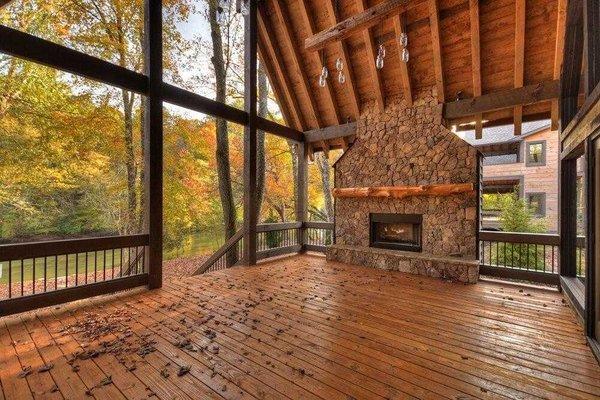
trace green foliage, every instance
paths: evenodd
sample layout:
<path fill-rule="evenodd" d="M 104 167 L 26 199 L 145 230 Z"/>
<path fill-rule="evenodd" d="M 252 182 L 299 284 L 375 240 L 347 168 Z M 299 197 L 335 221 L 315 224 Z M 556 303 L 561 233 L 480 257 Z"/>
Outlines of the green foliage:
<path fill-rule="evenodd" d="M 265 238 L 266 244 L 269 249 L 276 248 L 280 246 L 282 242 L 283 238 L 282 232 L 278 231 L 273 231 L 265 233 Z M 272 211 L 271 211 L 268 217 L 263 221 L 266 223 L 274 223 L 279 222 L 275 216 Z"/>
<path fill-rule="evenodd" d="M 501 229 L 506 232 L 543 233 L 547 231 L 546 224 L 544 220 L 535 219 L 533 210 L 527 205 L 524 199 L 519 198 L 518 192 L 516 193 L 499 197 L 499 206 L 501 211 L 500 218 Z M 504 243 L 502 242 L 493 244 L 490 250 L 492 264 L 504 265 L 537 270 L 543 270 L 545 266 L 544 251 L 543 246 L 539 246 L 523 244 Z"/>

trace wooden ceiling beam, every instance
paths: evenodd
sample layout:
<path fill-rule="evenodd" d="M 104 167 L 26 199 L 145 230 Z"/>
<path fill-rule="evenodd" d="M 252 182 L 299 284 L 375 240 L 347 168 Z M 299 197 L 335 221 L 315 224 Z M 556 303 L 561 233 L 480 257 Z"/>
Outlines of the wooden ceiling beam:
<path fill-rule="evenodd" d="M 312 130 L 304 132 L 306 142 L 317 142 L 325 140 L 327 141 L 351 136 L 355 135 L 357 130 L 357 122 L 351 123 Z"/>
<path fill-rule="evenodd" d="M 478 97 L 482 95 L 481 74 L 480 34 L 480 23 L 479 0 L 469 0 L 470 27 L 471 35 L 471 57 L 473 88 L 473 96 Z M 475 139 L 481 139 L 483 132 L 482 114 L 480 113 L 475 115 Z"/>
<path fill-rule="evenodd" d="M 556 99 L 560 93 L 560 81 L 556 80 L 533 85 L 486 94 L 475 98 L 446 103 L 444 107 L 444 118 L 450 120 L 508 108 L 513 108 L 519 105 L 526 105 Z"/>
<path fill-rule="evenodd" d="M 374 88 L 375 99 L 380 111 L 385 110 L 385 103 L 383 81 L 379 71 L 376 66 L 377 48 L 376 50 L 373 35 L 370 29 L 363 30 L 363 39 L 365 43 L 367 58 L 367 62 L 371 75 Z M 357 5 L 360 13 L 366 10 L 366 0 L 357 0 Z"/>
<path fill-rule="evenodd" d="M 354 115 L 354 119 L 358 120 L 360 113 L 360 99 L 358 91 L 356 87 L 356 82 L 354 72 L 348 50 L 347 45 L 343 39 L 338 42 L 339 50 L 344 66 L 344 72 L 346 77 L 346 81 L 345 85 L 348 89 L 351 105 Z M 331 23 L 335 25 L 338 21 L 337 11 L 334 6 L 334 0 L 324 0 L 327 12 L 330 17 Z"/>
<path fill-rule="evenodd" d="M 434 69 L 437 92 L 437 96 L 440 103 L 445 103 L 445 96 L 443 72 L 441 45 L 441 41 L 439 29 L 439 9 L 437 0 L 429 0 L 429 12 L 431 36 L 432 44 Z"/>
<path fill-rule="evenodd" d="M 412 107 L 413 104 L 412 93 L 408 64 L 402 60 L 402 51 L 403 47 L 400 40 L 401 35 L 406 32 L 406 25 L 404 19 L 404 14 L 399 14 L 393 18 L 394 22 L 394 30 L 398 49 L 398 53 L 400 65 L 400 78 L 401 78 L 403 94 L 408 106 Z"/>
<path fill-rule="evenodd" d="M 332 42 L 341 40 L 353 34 L 360 32 L 378 24 L 384 20 L 393 16 L 407 11 L 425 2 L 427 0 L 388 0 L 368 9 L 364 6 L 360 9 L 358 14 L 338 23 L 333 26 L 310 37 L 305 40 L 305 48 L 308 50 L 319 50 Z"/>
<path fill-rule="evenodd" d="M 274 67 L 275 76 L 270 76 L 272 82 L 277 81 L 281 82 L 281 87 L 295 121 L 297 129 L 304 131 L 307 127 L 304 117 L 301 112 L 295 93 L 292 90 L 292 86 L 288 75 L 284 69 L 282 62 L 282 57 L 278 48 L 274 42 L 274 34 L 262 5 L 259 9 L 258 17 L 259 43 L 262 43 L 261 47 L 265 47 L 263 55 L 271 60 Z"/>
<path fill-rule="evenodd" d="M 565 38 L 566 25 L 567 3 L 568 0 L 558 0 L 557 19 L 556 32 L 555 51 L 554 64 L 553 77 L 555 80 L 560 79 L 561 67 L 562 67 Z M 551 104 L 551 130 L 559 130 L 559 104 L 558 100 L 553 100 Z"/>
<path fill-rule="evenodd" d="M 515 41 L 514 46 L 515 50 L 514 65 L 514 88 L 521 88 L 524 84 L 524 74 L 525 52 L 525 35 L 526 13 L 526 0 L 515 0 Z M 514 135 L 521 135 L 522 131 L 522 126 L 523 108 L 521 104 L 514 107 Z"/>
<path fill-rule="evenodd" d="M 312 90 L 299 54 L 293 38 L 293 32 L 290 23 L 290 19 L 287 15 L 287 11 L 284 11 L 283 6 L 279 0 L 272 1 L 275 13 L 281 25 L 283 31 L 284 41 L 290 52 L 292 62 L 297 70 L 301 85 L 306 95 L 311 116 L 315 120 L 317 127 L 322 127 L 323 125 L 313 94 Z"/>
<path fill-rule="evenodd" d="M 334 113 L 336 123 L 338 124 L 342 123 L 339 110 L 335 97 L 334 88 L 333 90 L 332 80 L 335 79 L 335 75 L 330 70 L 330 77 L 326 81 L 326 87 L 325 87 L 328 99 L 331 107 Z M 313 20 L 309 12 L 307 0 L 299 0 L 299 6 L 304 22 L 304 24 L 308 27 L 309 33 L 311 36 L 315 33 L 315 29 L 314 25 Z M 320 72 L 325 65 L 326 67 L 326 62 L 322 60 L 318 53 L 313 53 L 317 58 L 317 65 L 319 65 L 319 70 Z"/>

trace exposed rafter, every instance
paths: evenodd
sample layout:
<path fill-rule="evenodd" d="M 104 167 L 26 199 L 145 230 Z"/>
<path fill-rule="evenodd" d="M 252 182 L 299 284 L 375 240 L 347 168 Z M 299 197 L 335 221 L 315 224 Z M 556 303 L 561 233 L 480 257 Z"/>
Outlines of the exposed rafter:
<path fill-rule="evenodd" d="M 385 103 L 383 81 L 379 71 L 376 66 L 376 61 L 377 51 L 375 47 L 375 44 L 372 33 L 370 29 L 363 30 L 363 39 L 365 43 L 365 47 L 367 56 L 367 61 L 372 78 L 372 83 L 373 81 L 375 99 L 380 110 L 383 111 L 385 108 Z M 357 0 L 357 4 L 359 12 L 363 12 L 366 8 L 366 0 Z"/>
<path fill-rule="evenodd" d="M 480 96 L 475 98 L 446 103 L 444 107 L 444 118 L 448 120 L 458 119 L 458 118 L 514 107 L 518 105 L 527 105 L 558 98 L 560 91 L 560 81 L 550 81 L 548 82 L 526 86 L 520 88 L 510 89 Z"/>
<path fill-rule="evenodd" d="M 341 123 L 341 119 L 338 105 L 337 104 L 332 84 L 333 75 L 331 78 L 326 80 L 326 93 L 335 116 L 336 123 L 339 124 Z M 313 20 L 308 9 L 307 0 L 300 0 L 298 3 L 304 23 L 308 28 L 310 35 L 314 35 L 315 31 Z M 327 64 L 321 60 L 318 53 L 314 53 L 317 58 L 317 63 L 321 69 Z"/>
<path fill-rule="evenodd" d="M 273 41 L 274 35 L 263 7 L 259 7 L 258 26 L 260 43 L 264 44 L 265 51 L 264 56 L 272 60 L 275 71 L 275 76 L 270 75 L 271 81 L 278 81 L 282 83 L 282 88 L 288 104 L 296 122 L 297 129 L 304 131 L 307 126 L 303 115 L 301 111 L 295 94 L 292 90 L 292 86 L 288 75 L 284 69 L 282 62 L 282 57 L 278 48 Z"/>
<path fill-rule="evenodd" d="M 433 60 L 434 68 L 438 99 L 440 103 L 445 102 L 445 96 L 443 72 L 442 60 L 441 43 L 439 28 L 439 10 L 437 0 L 429 0 L 429 13 L 433 55 Z"/>
<path fill-rule="evenodd" d="M 524 84 L 524 73 L 525 51 L 525 30 L 526 8 L 526 0 L 515 0 L 515 46 L 514 69 L 514 88 L 521 88 Z M 521 104 L 514 107 L 514 135 L 521 135 L 522 131 L 523 108 Z"/>
<path fill-rule="evenodd" d="M 346 82 L 345 86 L 347 87 L 349 94 L 351 104 L 354 114 L 355 121 L 360 117 L 360 100 L 358 92 L 356 88 L 356 82 L 353 68 L 347 47 L 347 45 L 343 39 L 338 42 L 339 50 L 344 65 L 344 69 L 346 76 Z M 326 6 L 326 10 L 329 15 L 331 23 L 335 25 L 338 21 L 337 11 L 334 6 L 334 0 L 323 0 Z"/>
<path fill-rule="evenodd" d="M 402 88 L 405 100 L 410 108 L 413 105 L 411 83 L 410 82 L 410 77 L 407 63 L 402 60 L 402 45 L 400 41 L 400 38 L 403 33 L 406 33 L 406 28 L 403 14 L 400 14 L 394 17 L 394 32 L 396 36 L 396 41 L 398 49 L 398 53 L 400 65 L 400 76 L 402 84 Z"/>
<path fill-rule="evenodd" d="M 555 52 L 553 77 L 555 80 L 560 78 L 563 56 L 566 24 L 567 0 L 558 0 L 558 10 L 556 32 Z M 559 105 L 558 100 L 553 100 L 551 107 L 551 130 L 559 130 Z"/>
<path fill-rule="evenodd" d="M 479 0 L 469 0 L 470 25 L 471 37 L 471 48 L 473 91 L 473 96 L 478 97 L 482 95 L 481 74 L 480 36 Z M 483 125 L 482 122 L 482 114 L 475 114 L 475 136 L 477 140 L 482 138 Z"/>
<path fill-rule="evenodd" d="M 305 40 L 305 48 L 308 50 L 317 50 L 322 48 L 331 42 L 341 40 L 351 35 L 367 29 L 378 24 L 384 20 L 393 16 L 407 11 L 421 4 L 427 0 L 387 0 L 366 10 L 366 4 L 359 8 L 359 13 L 317 34 L 310 37 Z"/>
<path fill-rule="evenodd" d="M 283 8 L 284 6 L 280 1 L 276 0 L 271 3 L 273 4 L 275 13 L 281 25 L 283 31 L 284 41 L 290 52 L 292 62 L 297 70 L 301 85 L 306 95 L 311 116 L 315 120 L 317 127 L 322 127 L 323 125 L 309 81 L 306 74 L 306 69 L 301 61 L 299 53 L 293 39 L 293 33 L 290 24 L 290 20 Z"/>

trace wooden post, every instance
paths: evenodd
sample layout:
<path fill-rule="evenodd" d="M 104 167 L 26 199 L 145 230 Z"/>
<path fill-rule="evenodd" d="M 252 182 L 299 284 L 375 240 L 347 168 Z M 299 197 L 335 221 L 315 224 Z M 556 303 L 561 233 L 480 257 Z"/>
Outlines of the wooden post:
<path fill-rule="evenodd" d="M 149 82 L 145 113 L 144 128 L 145 134 L 144 143 L 146 147 L 145 158 L 145 200 L 145 216 L 146 224 L 149 234 L 149 243 L 146 260 L 146 269 L 149 274 L 148 288 L 160 288 L 162 284 L 163 238 L 163 121 L 162 98 L 162 0 L 145 0 L 145 46 L 146 70 Z"/>
<path fill-rule="evenodd" d="M 573 277 L 576 275 L 576 267 L 575 263 L 576 259 L 577 219 L 577 208 L 576 204 L 577 200 L 577 158 L 568 158 L 561 161 L 560 178 L 560 242 L 560 273 L 562 276 Z"/>
<path fill-rule="evenodd" d="M 248 115 L 248 123 L 244 130 L 244 251 L 243 264 L 248 265 L 255 265 L 257 260 L 256 253 L 256 240 L 257 234 L 256 229 L 258 217 L 257 188 L 256 176 L 257 172 L 257 53 L 258 49 L 257 2 L 252 0 L 247 0 L 248 13 L 245 17 L 245 94 L 245 109 Z"/>
<path fill-rule="evenodd" d="M 306 144 L 304 143 L 297 143 L 297 167 L 298 171 L 296 179 L 297 179 L 296 216 L 296 220 L 303 223 L 303 227 L 300 230 L 300 234 L 298 240 L 298 244 L 304 247 L 306 243 L 306 231 L 304 227 L 304 223 L 308 221 L 307 212 L 308 184 L 308 174 Z"/>

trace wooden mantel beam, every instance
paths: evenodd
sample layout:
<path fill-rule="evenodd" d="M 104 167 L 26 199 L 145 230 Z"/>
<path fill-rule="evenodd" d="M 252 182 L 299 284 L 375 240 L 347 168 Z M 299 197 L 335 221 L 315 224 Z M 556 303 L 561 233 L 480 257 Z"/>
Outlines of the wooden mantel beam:
<path fill-rule="evenodd" d="M 402 198 L 414 196 L 446 196 L 463 193 L 475 193 L 474 184 L 470 183 L 464 183 L 460 184 L 439 184 L 431 185 L 409 186 L 375 187 L 337 188 L 333 189 L 333 196 L 337 198 L 377 197 L 390 198 Z"/>
<path fill-rule="evenodd" d="M 449 120 L 512 107 L 519 105 L 525 105 L 552 100 L 558 98 L 560 91 L 560 82 L 556 80 L 528 86 L 496 92 L 469 99 L 446 103 L 444 107 L 444 118 Z"/>
<path fill-rule="evenodd" d="M 405 12 L 425 2 L 425 0 L 387 0 L 373 7 L 366 9 L 351 17 L 333 26 L 310 37 L 305 40 L 305 48 L 308 50 L 318 50 L 323 48 L 328 44 L 332 42 L 341 40 L 351 35 L 369 28 L 392 16 Z"/>

